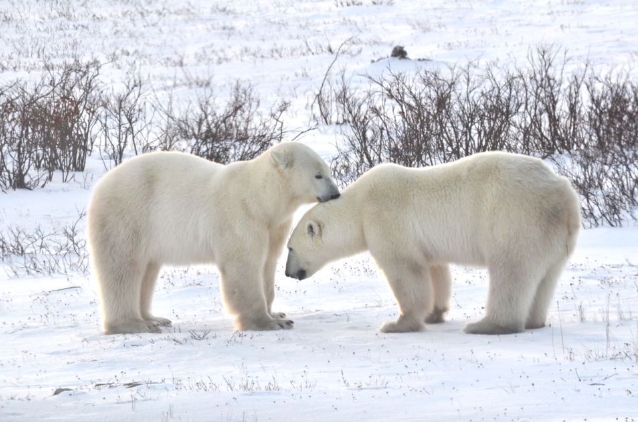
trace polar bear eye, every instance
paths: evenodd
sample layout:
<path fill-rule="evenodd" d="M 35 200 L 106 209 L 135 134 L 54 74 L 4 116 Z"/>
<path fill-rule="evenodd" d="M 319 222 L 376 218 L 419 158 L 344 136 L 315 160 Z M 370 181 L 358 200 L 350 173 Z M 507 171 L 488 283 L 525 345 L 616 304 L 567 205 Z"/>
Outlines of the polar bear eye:
<path fill-rule="evenodd" d="M 317 179 L 321 179 L 324 177 L 321 175 L 316 175 L 315 178 Z"/>

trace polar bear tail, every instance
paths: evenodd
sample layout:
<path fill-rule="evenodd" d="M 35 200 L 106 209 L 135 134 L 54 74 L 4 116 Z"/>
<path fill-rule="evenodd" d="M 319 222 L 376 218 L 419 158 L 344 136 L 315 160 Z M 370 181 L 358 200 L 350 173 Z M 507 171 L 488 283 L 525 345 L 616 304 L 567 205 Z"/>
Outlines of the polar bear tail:
<path fill-rule="evenodd" d="M 577 193 L 573 188 L 570 181 L 565 178 L 564 180 L 567 186 L 567 198 L 569 210 L 567 217 L 567 228 L 566 251 L 567 257 L 571 256 L 576 246 L 578 236 L 582 223 L 581 213 L 580 198 Z"/>

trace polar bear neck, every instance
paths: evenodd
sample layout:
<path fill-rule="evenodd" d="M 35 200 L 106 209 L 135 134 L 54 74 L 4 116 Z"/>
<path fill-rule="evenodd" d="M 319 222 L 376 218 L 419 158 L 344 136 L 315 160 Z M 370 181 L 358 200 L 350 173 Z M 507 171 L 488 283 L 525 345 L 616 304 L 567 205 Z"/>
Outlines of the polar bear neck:
<path fill-rule="evenodd" d="M 361 202 L 357 198 L 356 192 L 346 189 L 343 193 L 340 198 L 324 203 L 316 205 L 314 215 L 319 223 L 323 225 L 324 231 L 322 240 L 325 245 L 330 245 L 330 248 L 322 248 L 329 251 L 330 256 L 326 257 L 326 262 L 348 257 L 363 252 L 367 250 L 360 210 L 359 207 Z"/>
<path fill-rule="evenodd" d="M 244 207 L 254 218 L 265 222 L 268 227 L 278 226 L 289 221 L 296 210 L 302 203 L 299 198 L 292 196 L 284 178 L 275 168 L 267 163 L 261 163 L 269 157 L 260 156 L 256 159 L 235 164 L 238 170 L 236 177 L 242 179 L 242 184 L 251 188 L 239 193 Z"/>

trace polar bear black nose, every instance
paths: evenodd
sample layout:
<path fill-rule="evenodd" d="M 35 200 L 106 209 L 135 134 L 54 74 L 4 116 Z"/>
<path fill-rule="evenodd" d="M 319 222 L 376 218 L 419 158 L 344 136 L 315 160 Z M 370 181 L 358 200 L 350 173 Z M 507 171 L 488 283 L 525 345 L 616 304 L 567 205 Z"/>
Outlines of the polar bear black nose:
<path fill-rule="evenodd" d="M 295 278 L 299 279 L 297 280 L 302 280 L 306 278 L 306 274 L 307 274 L 306 270 L 298 270 L 296 274 L 295 273 Z"/>
<path fill-rule="evenodd" d="M 330 194 L 321 197 L 317 197 L 318 202 L 326 202 L 331 200 L 336 199 L 340 197 L 340 193 L 338 192 Z"/>

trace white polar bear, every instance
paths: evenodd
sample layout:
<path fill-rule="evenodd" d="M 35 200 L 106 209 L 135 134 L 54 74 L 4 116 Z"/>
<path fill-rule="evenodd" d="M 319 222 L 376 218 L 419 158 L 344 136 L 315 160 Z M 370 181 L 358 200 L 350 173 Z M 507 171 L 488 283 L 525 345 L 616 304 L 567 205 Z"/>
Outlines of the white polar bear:
<path fill-rule="evenodd" d="M 153 316 L 150 311 L 153 291 L 161 265 L 186 265 L 198 263 L 216 263 L 221 273 L 221 291 L 226 309 L 235 316 L 235 327 L 240 330 L 267 330 L 292 328 L 293 322 L 284 318 L 285 314 L 273 314 L 271 308 L 274 297 L 275 266 L 290 231 L 293 213 L 301 204 L 335 199 L 339 193 L 325 161 L 309 147 L 299 143 L 286 142 L 274 146 L 255 159 L 223 165 L 181 152 L 155 152 L 135 157 L 112 169 L 96 184 L 88 210 L 87 234 L 91 261 L 99 286 L 104 332 L 108 334 L 144 332 L 160 332 L 159 326 L 170 325 L 170 320 Z"/>
<path fill-rule="evenodd" d="M 390 164 L 376 166 L 343 191 L 340 199 L 314 206 L 302 218 L 290 237 L 286 275 L 299 279 L 308 278 L 328 262 L 368 250 L 386 276 L 400 308 L 400 316 L 396 322 L 388 322 L 381 328 L 381 332 L 406 332 L 423 330 L 424 322 L 442 322 L 451 295 L 451 279 L 448 263 L 488 267 L 490 279 L 486 315 L 481 321 L 467 325 L 464 332 L 479 334 L 507 334 L 544 326 L 555 286 L 565 264 L 575 245 L 581 222 L 579 198 L 567 179 L 556 175 L 540 159 L 500 152 L 487 152 L 473 155 L 454 162 L 422 169 L 412 169 Z"/>

